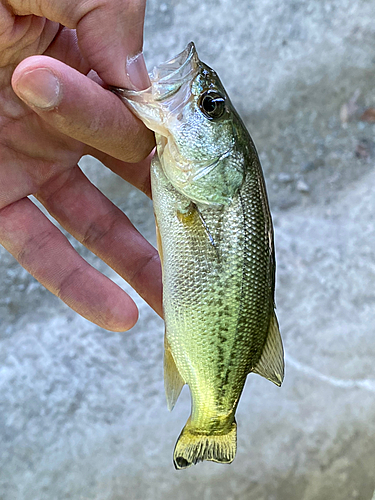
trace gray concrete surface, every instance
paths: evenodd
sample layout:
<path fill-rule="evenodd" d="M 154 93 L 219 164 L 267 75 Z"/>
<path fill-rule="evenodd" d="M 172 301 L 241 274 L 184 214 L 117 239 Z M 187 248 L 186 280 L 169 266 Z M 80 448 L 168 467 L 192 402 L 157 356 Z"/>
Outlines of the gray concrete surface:
<path fill-rule="evenodd" d="M 374 125 L 357 120 L 367 107 L 375 107 L 375 3 L 367 0 L 280 0 L 246 1 L 150 0 L 146 20 L 146 57 L 150 66 L 174 55 L 193 39 L 203 60 L 217 69 L 256 142 L 264 168 L 275 225 L 277 257 L 277 308 L 286 350 L 286 380 L 281 390 L 256 375 L 250 375 L 238 409 L 239 447 L 237 458 L 231 466 L 204 463 L 181 473 L 173 470 L 171 450 L 189 412 L 189 397 L 186 388 L 172 413 L 168 413 L 164 399 L 162 373 L 163 324 L 139 298 L 140 322 L 126 334 L 111 333 L 94 326 L 68 309 L 20 268 L 4 250 L 0 250 L 0 500 L 157 500 L 161 499 L 244 500 L 371 500 L 375 485 L 375 168 Z M 154 242 L 151 202 L 87 157 L 81 166 L 97 185 L 128 214 L 141 231 Z M 342 125 L 339 110 L 358 91 L 357 110 L 351 121 Z M 84 249 L 79 249 L 90 262 L 128 290 L 119 277 Z"/>

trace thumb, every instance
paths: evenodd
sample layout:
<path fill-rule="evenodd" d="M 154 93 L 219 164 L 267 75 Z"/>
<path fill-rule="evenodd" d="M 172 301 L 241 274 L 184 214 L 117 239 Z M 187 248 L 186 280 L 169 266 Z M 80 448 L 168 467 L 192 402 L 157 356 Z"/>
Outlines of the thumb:
<path fill-rule="evenodd" d="M 78 42 L 83 54 L 90 64 L 97 72 L 102 80 L 111 85 L 141 90 L 147 88 L 150 84 L 148 74 L 143 55 L 143 30 L 146 0 L 106 0 L 101 7 L 93 10 L 85 15 L 77 24 L 77 32 Z"/>
<path fill-rule="evenodd" d="M 60 132 L 118 159 L 128 162 L 138 162 L 146 157 L 154 147 L 154 136 L 152 132 L 144 127 L 143 123 L 135 117 L 127 107 L 123 105 L 117 97 L 83 74 L 59 61 L 46 56 L 31 56 L 20 63 L 15 70 L 12 77 L 12 85 L 16 94 L 44 120 Z"/>
<path fill-rule="evenodd" d="M 143 41 L 143 30 L 146 0 L 51 0 L 47 1 L 33 0 L 8 0 L 7 4 L 14 14 L 21 16 L 32 14 L 57 22 L 71 29 L 76 29 L 79 46 L 82 54 L 89 64 L 99 75 L 102 80 L 114 86 L 140 89 L 145 88 L 149 85 L 148 76 L 142 53 Z"/>

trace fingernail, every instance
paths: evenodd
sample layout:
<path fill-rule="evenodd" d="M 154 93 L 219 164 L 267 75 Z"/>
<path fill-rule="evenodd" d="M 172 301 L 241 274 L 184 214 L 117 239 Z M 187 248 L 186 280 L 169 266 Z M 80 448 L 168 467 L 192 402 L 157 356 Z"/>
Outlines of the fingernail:
<path fill-rule="evenodd" d="M 26 72 L 20 77 L 15 86 L 15 89 L 20 98 L 30 105 L 38 108 L 45 109 L 56 107 L 60 101 L 61 84 L 57 77 L 49 70 L 45 68 L 38 68 Z"/>
<path fill-rule="evenodd" d="M 135 90 L 144 90 L 150 86 L 150 81 L 145 62 L 142 52 L 134 57 L 127 59 L 126 67 L 126 71 L 130 81 L 134 87 Z"/>

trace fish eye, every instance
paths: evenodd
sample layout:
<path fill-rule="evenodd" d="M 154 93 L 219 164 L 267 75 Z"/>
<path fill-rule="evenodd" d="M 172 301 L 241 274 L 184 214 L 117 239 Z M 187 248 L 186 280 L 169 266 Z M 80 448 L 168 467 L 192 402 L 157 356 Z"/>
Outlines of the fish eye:
<path fill-rule="evenodd" d="M 201 94 L 198 102 L 198 106 L 205 116 L 212 120 L 218 119 L 222 117 L 226 110 L 225 101 L 225 97 L 219 93 L 213 90 L 207 90 Z"/>

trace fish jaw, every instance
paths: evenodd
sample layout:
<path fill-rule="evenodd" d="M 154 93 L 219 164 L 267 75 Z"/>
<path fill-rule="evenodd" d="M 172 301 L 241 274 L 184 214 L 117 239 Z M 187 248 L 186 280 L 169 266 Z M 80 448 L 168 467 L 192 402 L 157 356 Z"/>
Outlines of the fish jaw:
<path fill-rule="evenodd" d="M 190 42 L 184 50 L 174 58 L 155 67 L 150 77 L 152 93 L 156 101 L 164 101 L 177 92 L 183 85 L 192 81 L 198 72 L 200 63 L 194 43 Z"/>
<path fill-rule="evenodd" d="M 178 113 L 179 109 L 184 107 L 190 96 L 190 83 L 195 77 L 199 68 L 199 59 L 193 42 L 190 42 L 184 50 L 175 57 L 155 67 L 149 76 L 151 84 L 148 88 L 140 91 L 121 88 L 111 87 L 111 90 L 121 98 L 145 124 L 145 125 L 156 133 L 164 136 L 168 136 L 168 130 L 165 125 L 172 114 Z"/>

